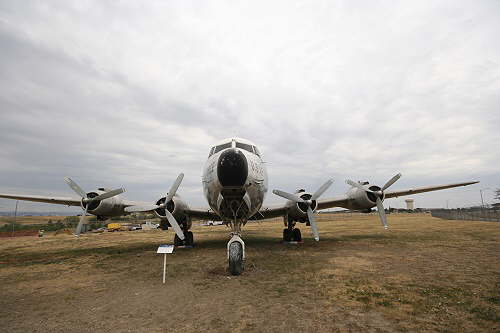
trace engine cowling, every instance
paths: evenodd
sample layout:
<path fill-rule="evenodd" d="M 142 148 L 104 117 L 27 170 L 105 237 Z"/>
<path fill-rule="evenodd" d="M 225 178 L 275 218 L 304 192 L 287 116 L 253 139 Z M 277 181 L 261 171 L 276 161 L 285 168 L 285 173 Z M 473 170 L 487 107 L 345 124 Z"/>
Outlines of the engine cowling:
<path fill-rule="evenodd" d="M 87 212 L 94 215 L 106 217 L 119 216 L 124 214 L 123 210 L 124 204 L 120 197 L 117 196 L 98 201 L 94 201 L 87 203 L 82 201 L 81 206 L 85 209 L 87 206 Z M 95 192 L 91 192 L 87 193 L 87 197 L 93 198 L 105 192 L 99 190 Z"/>
<path fill-rule="evenodd" d="M 166 229 L 171 226 L 166 217 L 165 209 L 167 209 L 175 218 L 179 225 L 184 225 L 189 229 L 192 223 L 190 217 L 185 213 L 190 207 L 176 194 L 167 204 L 165 208 L 159 208 L 154 211 L 157 217 L 161 218 L 161 225 L 162 229 Z M 156 206 L 164 203 L 167 197 L 162 197 L 156 201 Z"/>
<path fill-rule="evenodd" d="M 301 202 L 297 203 L 289 201 L 290 208 L 288 211 L 288 218 L 294 221 L 305 223 L 308 222 L 307 211 L 308 207 L 306 203 Z M 294 193 L 304 200 L 309 200 L 312 196 L 312 194 L 304 191 L 305 190 L 300 190 Z M 312 201 L 311 210 L 315 211 L 317 207 L 316 199 Z"/>
<path fill-rule="evenodd" d="M 348 203 L 345 208 L 367 212 L 371 211 L 371 208 L 375 207 L 377 198 L 374 193 L 364 191 L 360 189 L 356 188 L 352 188 L 348 193 L 349 199 Z M 372 185 L 368 189 L 372 191 L 379 191 L 382 189 L 378 186 Z M 381 199 L 383 202 L 384 198 L 384 194 Z"/>

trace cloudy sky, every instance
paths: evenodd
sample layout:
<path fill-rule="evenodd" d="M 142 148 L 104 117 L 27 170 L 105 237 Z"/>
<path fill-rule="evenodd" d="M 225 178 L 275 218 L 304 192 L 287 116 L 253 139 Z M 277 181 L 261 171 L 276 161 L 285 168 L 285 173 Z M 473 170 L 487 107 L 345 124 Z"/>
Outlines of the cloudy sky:
<path fill-rule="evenodd" d="M 290 191 L 302 187 L 313 191 L 331 176 L 336 182 L 326 195 L 343 194 L 347 189 L 344 179 L 365 180 L 380 185 L 399 171 L 404 176 L 392 189 L 480 179 L 480 185 L 414 196 L 416 206 L 423 207 L 464 206 L 480 203 L 479 189 L 500 187 L 500 42 L 500 1 L 242 1 L 12 1 L 0 1 L 0 192 L 73 196 L 62 176 L 70 176 L 86 189 L 125 186 L 127 198 L 152 202 L 166 191 L 179 172 L 186 173 L 180 192 L 193 206 L 205 206 L 201 188 L 201 172 L 210 147 L 217 140 L 234 135 L 252 140 L 260 147 L 268 167 L 271 187 Z M 23 209 L 64 210 L 58 206 L 22 203 Z M 15 201 L 0 200 L 0 210 L 11 210 Z M 386 206 L 402 207 L 404 198 L 387 200 Z M 485 201 L 492 202 L 492 190 L 484 190 Z M 281 201 L 269 192 L 267 203 Z"/>

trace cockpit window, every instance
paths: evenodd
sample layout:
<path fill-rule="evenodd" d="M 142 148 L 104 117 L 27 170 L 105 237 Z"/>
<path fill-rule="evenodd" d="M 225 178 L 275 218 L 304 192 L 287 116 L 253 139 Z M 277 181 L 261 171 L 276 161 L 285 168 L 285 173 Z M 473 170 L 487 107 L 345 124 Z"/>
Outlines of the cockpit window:
<path fill-rule="evenodd" d="M 222 150 L 229 148 L 231 148 L 232 142 L 228 142 L 228 143 L 223 144 L 215 147 L 214 153 L 217 153 L 221 151 Z"/>
<path fill-rule="evenodd" d="M 251 145 L 239 142 L 236 142 L 236 148 L 244 149 L 245 150 L 251 153 L 255 153 L 254 152 Z"/>

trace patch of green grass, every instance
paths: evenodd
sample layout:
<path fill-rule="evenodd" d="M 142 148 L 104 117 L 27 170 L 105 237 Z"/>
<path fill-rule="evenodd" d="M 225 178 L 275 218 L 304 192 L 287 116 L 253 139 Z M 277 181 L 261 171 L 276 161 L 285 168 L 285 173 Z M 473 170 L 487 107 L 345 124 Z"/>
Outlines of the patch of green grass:
<path fill-rule="evenodd" d="M 479 319 L 491 321 L 496 322 L 500 322 L 500 317 L 495 309 L 491 307 L 475 306 L 477 307 L 471 308 L 469 312 Z"/>
<path fill-rule="evenodd" d="M 394 306 L 392 302 L 388 300 L 385 299 L 383 300 L 375 303 L 378 305 L 384 306 L 385 307 L 392 307 Z"/>
<path fill-rule="evenodd" d="M 489 302 L 495 304 L 500 304 L 500 297 L 498 296 L 492 296 L 494 297 L 490 297 L 484 298 Z"/>

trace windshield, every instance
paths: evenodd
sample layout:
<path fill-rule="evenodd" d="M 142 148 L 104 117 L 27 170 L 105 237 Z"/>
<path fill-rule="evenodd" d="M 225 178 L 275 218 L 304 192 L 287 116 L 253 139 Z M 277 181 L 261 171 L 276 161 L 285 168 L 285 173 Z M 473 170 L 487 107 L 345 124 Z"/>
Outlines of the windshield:
<path fill-rule="evenodd" d="M 255 153 L 254 152 L 251 145 L 239 142 L 236 142 L 236 147 L 242 149 L 243 149 L 251 153 Z"/>
<path fill-rule="evenodd" d="M 233 143 L 229 142 L 224 144 L 223 144 L 215 147 L 214 153 L 217 153 L 221 151 L 222 150 L 229 148 L 231 148 L 231 144 Z"/>

